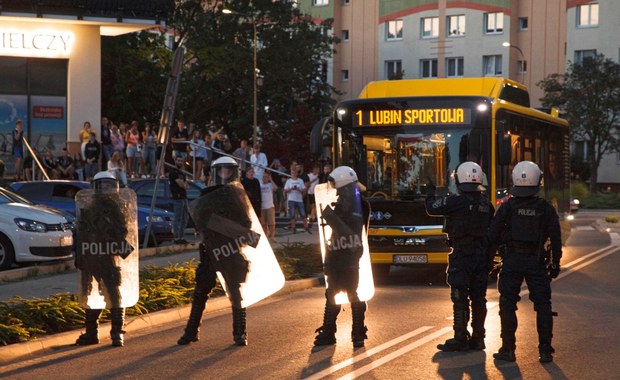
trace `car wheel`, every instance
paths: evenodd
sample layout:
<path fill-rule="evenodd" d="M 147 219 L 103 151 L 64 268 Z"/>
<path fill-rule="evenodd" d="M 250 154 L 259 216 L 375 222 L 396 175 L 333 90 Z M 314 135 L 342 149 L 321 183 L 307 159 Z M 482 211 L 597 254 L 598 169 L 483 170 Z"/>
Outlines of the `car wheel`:
<path fill-rule="evenodd" d="M 0 270 L 5 270 L 11 268 L 14 262 L 14 249 L 9 239 L 5 235 L 0 235 Z"/>

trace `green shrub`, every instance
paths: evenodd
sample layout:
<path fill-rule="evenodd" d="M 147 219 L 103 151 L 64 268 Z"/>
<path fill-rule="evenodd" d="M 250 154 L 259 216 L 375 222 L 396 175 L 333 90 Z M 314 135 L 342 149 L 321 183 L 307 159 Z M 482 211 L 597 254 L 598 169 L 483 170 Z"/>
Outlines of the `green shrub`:
<path fill-rule="evenodd" d="M 620 196 L 616 193 L 592 193 L 580 203 L 582 207 L 588 209 L 620 209 Z"/>
<path fill-rule="evenodd" d="M 619 219 L 619 217 L 617 216 L 613 216 L 609 215 L 605 217 L 605 221 L 608 223 L 618 223 Z"/>
<path fill-rule="evenodd" d="M 35 298 L 30 300 L 19 297 L 14 297 L 6 301 L 0 301 L 0 346 L 27 341 L 40 335 L 57 333 L 81 328 L 84 324 L 84 310 L 77 300 L 77 296 L 66 293 L 59 293 L 44 299 Z M 148 266 L 140 270 L 140 298 L 136 305 L 126 310 L 128 316 L 137 315 L 190 304 L 195 286 L 195 270 L 199 262 L 192 260 L 181 264 L 172 264 L 164 267 Z M 319 246 L 300 243 L 291 243 L 275 250 L 275 254 L 287 280 L 310 277 L 322 271 L 322 261 Z M 219 282 L 212 292 L 212 296 L 221 296 L 225 293 Z M 102 315 L 101 322 L 107 321 L 110 313 L 106 310 Z"/>
<path fill-rule="evenodd" d="M 572 181 L 570 185 L 570 192 L 572 197 L 580 200 L 584 199 L 588 196 L 589 192 L 588 186 L 586 183 L 579 181 Z"/>

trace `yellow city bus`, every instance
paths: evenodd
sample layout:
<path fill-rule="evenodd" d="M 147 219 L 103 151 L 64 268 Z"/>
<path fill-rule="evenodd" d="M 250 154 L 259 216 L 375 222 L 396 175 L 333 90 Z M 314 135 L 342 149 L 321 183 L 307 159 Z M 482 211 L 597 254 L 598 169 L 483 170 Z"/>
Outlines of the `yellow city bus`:
<path fill-rule="evenodd" d="M 426 215 L 424 204 L 427 184 L 431 181 L 437 186 L 437 196 L 443 196 L 455 193 L 454 171 L 460 162 L 475 161 L 483 168 L 489 198 L 497 205 L 506 200 L 513 166 L 521 160 L 530 160 L 537 163 L 544 172 L 544 186 L 541 193 L 554 203 L 563 220 L 570 212 L 570 180 L 568 123 L 556 114 L 550 114 L 530 107 L 527 87 L 508 79 L 487 77 L 482 78 L 461 78 L 381 81 L 368 83 L 357 99 L 340 102 L 334 110 L 331 129 L 331 153 L 334 166 L 347 165 L 355 169 L 361 182 L 367 187 L 366 194 L 372 209 L 369 233 L 369 243 L 374 274 L 380 276 L 388 275 L 391 265 L 445 265 L 451 249 L 442 230 L 443 219 Z"/>

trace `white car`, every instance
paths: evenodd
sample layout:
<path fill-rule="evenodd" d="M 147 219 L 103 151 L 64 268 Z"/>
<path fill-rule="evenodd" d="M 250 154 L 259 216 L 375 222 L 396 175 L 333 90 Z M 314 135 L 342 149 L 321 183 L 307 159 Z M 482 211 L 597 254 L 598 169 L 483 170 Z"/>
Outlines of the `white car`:
<path fill-rule="evenodd" d="M 73 238 L 72 229 L 73 223 L 64 216 L 54 211 L 32 205 L 17 202 L 5 193 L 0 192 L 0 270 L 8 269 L 15 263 L 20 263 L 66 259 L 70 258 L 72 254 Z"/>

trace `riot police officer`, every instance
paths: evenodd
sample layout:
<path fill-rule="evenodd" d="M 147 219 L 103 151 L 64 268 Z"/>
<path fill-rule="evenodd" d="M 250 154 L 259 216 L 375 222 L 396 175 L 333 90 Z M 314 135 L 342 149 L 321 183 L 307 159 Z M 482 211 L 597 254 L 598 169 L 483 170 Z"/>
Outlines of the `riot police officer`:
<path fill-rule="evenodd" d="M 562 252 L 561 232 L 558 215 L 550 203 L 536 195 L 539 190 L 542 174 L 538 166 L 530 161 L 521 161 L 514 168 L 512 174 L 513 187 L 510 192 L 512 197 L 499 208 L 489 227 L 489 239 L 491 246 L 505 244 L 505 251 L 502 255 L 502 268 L 499 274 L 498 289 L 500 294 L 499 309 L 501 328 L 502 348 L 492 356 L 496 359 L 506 361 L 515 361 L 517 319 L 516 312 L 520 289 L 524 278 L 530 292 L 529 298 L 534 304 L 539 342 L 539 362 L 544 363 L 551 362 L 555 351 L 551 345 L 553 324 L 551 302 L 551 280 L 559 275 Z M 546 258 L 551 262 L 549 268 L 545 263 L 545 244 L 550 240 L 551 255 Z"/>
<path fill-rule="evenodd" d="M 492 258 L 487 255 L 486 242 L 487 229 L 494 212 L 493 206 L 483 192 L 486 189 L 482 186 L 484 175 L 480 166 L 474 162 L 468 161 L 460 164 L 456 170 L 455 179 L 459 193 L 437 200 L 435 196 L 435 185 L 430 183 L 427 189 L 426 210 L 429 215 L 446 217 L 444 230 L 447 234 L 453 251 L 449 256 L 447 275 L 447 282 L 450 286 L 454 317 L 453 323 L 454 337 L 436 347 L 440 350 L 450 352 L 454 351 L 481 350 L 485 349 L 485 330 L 484 325 L 487 312 L 486 305 L 486 295 L 489 269 Z M 471 301 L 472 335 L 468 331 Z"/>
<path fill-rule="evenodd" d="M 336 293 L 345 292 L 351 305 L 353 323 L 351 336 L 354 347 L 363 347 L 367 338 L 365 322 L 366 303 L 360 300 L 358 293 L 360 266 L 360 260 L 364 252 L 363 241 L 364 237 L 363 230 L 369 219 L 369 204 L 361 199 L 357 176 L 354 170 L 346 166 L 341 166 L 333 170 L 328 177 L 328 186 L 335 189 L 338 198 L 336 202 L 323 208 L 317 199 L 318 210 L 321 217 L 330 227 L 332 232 L 329 241 L 325 241 L 324 271 L 327 285 L 323 325 L 316 330 L 315 346 L 331 345 L 336 343 L 336 320 L 342 306 L 336 303 Z M 320 235 L 327 240 L 325 234 Z"/>
<path fill-rule="evenodd" d="M 249 228 L 251 221 L 248 214 L 249 210 L 244 209 L 244 202 L 240 200 L 240 193 L 246 196 L 242 187 L 232 185 L 239 182 L 240 177 L 239 168 L 235 159 L 225 156 L 214 161 L 211 166 L 213 185 L 204 190 L 196 205 L 192 203 L 194 208 L 190 210 L 197 227 L 203 233 L 203 240 L 200 246 L 200 263 L 196 270 L 196 283 L 190 315 L 184 334 L 178 341 L 178 345 L 185 345 L 199 340 L 199 330 L 203 312 L 210 294 L 216 283 L 216 272 L 220 271 L 226 282 L 226 289 L 232 304 L 233 320 L 233 338 L 236 345 L 241 346 L 247 346 L 246 317 L 246 309 L 240 306 L 242 298 L 240 291 L 241 283 L 244 283 L 249 270 L 247 261 L 239 251 L 223 258 L 221 247 L 228 247 L 237 245 L 234 239 L 212 229 L 209 224 L 209 219 L 215 215 L 225 217 L 244 227 Z M 254 238 L 243 239 L 248 242 Z"/>
<path fill-rule="evenodd" d="M 99 319 L 103 307 L 110 307 L 111 331 L 112 346 L 124 346 L 124 327 L 125 308 L 134 305 L 139 297 L 138 269 L 137 236 L 136 200 L 135 191 L 128 189 L 119 190 L 118 180 L 108 171 L 96 173 L 92 182 L 93 190 L 82 190 L 76 194 L 77 214 L 76 265 L 80 270 L 80 299 L 85 307 L 85 322 L 86 332 L 77 339 L 76 345 L 99 344 L 98 327 Z"/>

